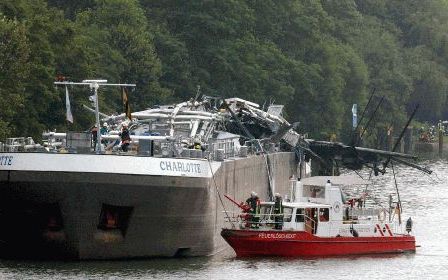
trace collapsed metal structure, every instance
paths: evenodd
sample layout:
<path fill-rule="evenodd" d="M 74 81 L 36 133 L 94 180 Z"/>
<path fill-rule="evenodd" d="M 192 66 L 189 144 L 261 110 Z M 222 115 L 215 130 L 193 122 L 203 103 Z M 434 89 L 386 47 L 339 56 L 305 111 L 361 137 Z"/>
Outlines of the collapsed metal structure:
<path fill-rule="evenodd" d="M 223 150 L 224 156 L 238 154 L 241 147 L 253 153 L 266 153 L 274 151 L 295 151 L 299 161 L 313 159 L 318 165 L 319 175 L 336 175 L 339 167 L 358 170 L 365 166 L 372 168 L 376 175 L 382 171 L 380 167 L 391 160 L 414 167 L 429 173 L 430 171 L 406 160 L 416 160 L 415 156 L 396 152 L 358 147 L 337 142 L 319 141 L 312 139 L 307 139 L 294 130 L 294 126 L 282 117 L 283 105 L 270 105 L 265 112 L 258 104 L 239 98 L 232 98 L 224 99 L 217 97 L 203 96 L 202 100 L 191 100 L 173 105 L 159 106 L 145 110 L 132 113 L 132 120 L 127 119 L 126 114 L 114 115 L 108 115 L 98 112 L 98 108 L 86 108 L 97 116 L 97 126 L 105 121 L 110 129 L 107 134 L 99 136 L 106 141 L 113 142 L 120 138 L 119 134 L 124 123 L 130 128 L 132 141 L 137 144 L 149 141 L 161 150 L 164 157 L 182 157 L 184 150 L 200 146 L 203 152 L 201 156 L 215 158 L 218 150 Z M 47 151 L 57 149 L 65 145 L 66 133 L 45 132 L 42 137 L 46 140 L 45 145 Z M 37 149 L 44 150 L 42 145 L 18 145 L 18 141 L 10 141 L 2 145 L 2 149 L 6 151 Z M 107 148 L 103 145 L 102 152 Z"/>

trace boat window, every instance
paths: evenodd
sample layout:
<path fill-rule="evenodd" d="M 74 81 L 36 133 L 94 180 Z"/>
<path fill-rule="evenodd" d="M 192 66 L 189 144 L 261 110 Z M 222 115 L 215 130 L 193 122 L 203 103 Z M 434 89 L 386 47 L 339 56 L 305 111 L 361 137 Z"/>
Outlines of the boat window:
<path fill-rule="evenodd" d="M 325 198 L 325 193 L 324 188 L 320 186 L 306 185 L 305 185 L 303 189 L 303 194 L 305 197 L 318 198 Z"/>
<path fill-rule="evenodd" d="M 329 208 L 320 208 L 319 211 L 319 221 L 324 222 L 329 221 Z"/>
<path fill-rule="evenodd" d="M 284 222 L 291 222 L 292 218 L 292 216 L 293 208 L 288 207 L 284 207 Z"/>
<path fill-rule="evenodd" d="M 295 221 L 298 222 L 304 222 L 304 209 L 299 208 L 299 209 L 296 210 L 296 216 Z"/>

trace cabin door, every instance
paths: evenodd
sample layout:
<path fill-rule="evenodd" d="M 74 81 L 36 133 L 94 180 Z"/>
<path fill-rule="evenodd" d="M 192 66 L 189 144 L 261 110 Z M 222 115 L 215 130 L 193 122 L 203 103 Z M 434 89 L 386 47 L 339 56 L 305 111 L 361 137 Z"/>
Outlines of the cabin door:
<path fill-rule="evenodd" d="M 329 221 L 330 221 L 330 213 L 329 208 L 320 208 L 319 211 L 318 216 L 319 228 L 318 232 L 316 229 L 317 234 L 320 236 L 330 236 L 331 225 Z"/>
<path fill-rule="evenodd" d="M 305 208 L 305 231 L 311 233 L 309 234 L 314 234 L 317 232 L 318 220 L 317 216 L 318 210 L 317 208 Z"/>
<path fill-rule="evenodd" d="M 298 208 L 296 209 L 295 210 L 295 221 L 293 229 L 299 231 L 304 231 L 305 229 L 305 225 L 304 220 L 305 222 L 304 216 L 305 216 L 303 208 Z"/>

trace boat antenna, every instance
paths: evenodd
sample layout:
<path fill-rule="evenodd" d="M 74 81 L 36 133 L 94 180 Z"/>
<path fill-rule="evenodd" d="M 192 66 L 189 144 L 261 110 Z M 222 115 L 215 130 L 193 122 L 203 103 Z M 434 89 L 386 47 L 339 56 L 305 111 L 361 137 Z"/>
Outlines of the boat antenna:
<path fill-rule="evenodd" d="M 383 101 L 384 101 L 384 96 L 382 96 L 374 111 L 367 122 L 361 133 L 357 139 L 355 140 L 353 136 L 351 137 L 352 139 L 352 143 L 351 148 L 357 159 L 361 161 L 365 161 L 364 160 L 359 154 L 356 149 L 356 146 L 360 144 L 359 143 L 370 124 L 370 123 L 374 118 Z M 356 132 L 358 128 L 358 127 L 361 122 L 368 107 L 375 93 L 375 88 L 374 88 L 372 93 L 366 106 L 363 112 L 360 120 L 357 125 L 355 129 Z M 375 164 L 373 169 L 376 169 L 376 164 Z"/>
<path fill-rule="evenodd" d="M 399 224 L 400 226 L 402 222 L 401 220 L 401 216 L 402 208 L 400 196 L 397 182 L 396 178 L 396 174 L 394 169 L 394 165 L 392 161 L 391 165 L 393 173 L 394 181 L 395 186 L 398 200 L 397 205 L 399 213 L 398 218 L 399 216 Z M 391 213 L 390 214 L 391 216 Z"/>
<path fill-rule="evenodd" d="M 101 144 L 100 146 L 101 141 L 100 124 L 100 120 L 99 116 L 100 114 L 99 109 L 98 94 L 98 90 L 100 86 L 106 86 L 129 87 L 134 87 L 137 85 L 133 84 L 117 84 L 107 83 L 107 80 L 101 79 L 96 79 L 94 80 L 83 80 L 82 82 L 78 82 L 58 81 L 54 82 L 55 85 L 76 85 L 89 86 L 94 92 L 94 97 L 93 95 L 95 106 L 95 112 L 97 131 L 97 141 L 98 145 L 96 145 L 96 153 L 99 154 L 101 153 Z"/>
<path fill-rule="evenodd" d="M 366 125 L 360 135 L 356 142 L 356 145 L 360 144 L 358 143 L 359 139 L 363 139 L 362 138 L 367 129 L 370 124 L 370 123 L 374 117 L 375 117 L 376 113 L 383 102 L 384 100 L 384 96 L 382 96 L 374 111 L 369 119 L 366 124 Z"/>
<path fill-rule="evenodd" d="M 209 158 L 207 161 L 208 161 L 211 173 L 215 188 L 219 198 L 221 204 L 225 213 L 227 218 L 231 224 L 233 229 L 235 226 L 230 217 L 227 210 L 226 209 L 224 204 L 216 182 L 212 166 Z"/>
<path fill-rule="evenodd" d="M 417 104 L 411 115 L 408 120 L 406 124 L 401 132 L 399 137 L 395 143 L 393 148 L 392 151 L 394 153 L 404 135 L 406 130 L 416 113 L 419 107 L 419 104 Z M 391 157 L 389 156 L 386 161 L 387 162 L 383 163 L 383 168 L 382 173 L 384 174 L 387 167 L 387 166 L 391 160 Z"/>
<path fill-rule="evenodd" d="M 355 145 L 356 143 L 354 139 L 353 138 L 353 131 L 356 132 L 358 130 L 359 126 L 363 120 L 363 119 L 368 108 L 371 102 L 376 91 L 376 87 L 375 89 L 374 87 L 371 93 L 368 101 L 361 115 L 360 119 L 355 128 L 352 132 L 351 130 L 351 137 L 352 145 Z"/>

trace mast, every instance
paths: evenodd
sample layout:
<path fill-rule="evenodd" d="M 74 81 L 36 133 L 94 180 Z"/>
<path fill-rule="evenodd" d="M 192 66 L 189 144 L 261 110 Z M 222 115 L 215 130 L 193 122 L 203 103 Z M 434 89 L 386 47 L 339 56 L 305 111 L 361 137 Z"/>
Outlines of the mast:
<path fill-rule="evenodd" d="M 101 141 L 100 124 L 99 113 L 98 90 L 100 86 L 106 86 L 129 87 L 134 87 L 137 85 L 133 84 L 115 84 L 107 83 L 107 80 L 102 79 L 98 79 L 96 80 L 84 80 L 81 82 L 54 82 L 55 85 L 87 85 L 92 89 L 94 89 L 95 111 L 96 122 L 97 130 L 97 138 L 96 153 L 99 154 L 101 153 Z"/>

